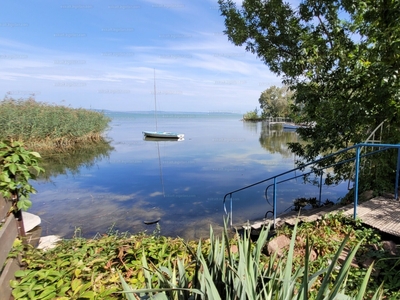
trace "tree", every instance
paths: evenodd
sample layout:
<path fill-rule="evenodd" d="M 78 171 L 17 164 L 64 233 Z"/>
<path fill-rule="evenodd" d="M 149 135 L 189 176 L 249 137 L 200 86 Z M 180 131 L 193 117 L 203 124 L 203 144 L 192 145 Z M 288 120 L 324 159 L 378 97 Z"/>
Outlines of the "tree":
<path fill-rule="evenodd" d="M 243 119 L 245 121 L 258 121 L 263 119 L 258 115 L 258 108 L 256 107 L 253 111 L 249 111 L 244 114 Z"/>
<path fill-rule="evenodd" d="M 255 54 L 275 73 L 282 76 L 283 82 L 295 91 L 294 98 L 295 105 L 302 108 L 301 122 L 316 124 L 298 131 L 303 139 L 312 142 L 305 145 L 295 143 L 289 144 L 292 150 L 306 161 L 313 161 L 318 155 L 330 153 L 365 140 L 370 132 L 384 120 L 386 125 L 382 138 L 382 142 L 395 143 L 400 142 L 400 76 L 400 0 L 304 0 L 296 8 L 279 0 L 244 0 L 241 7 L 237 7 L 232 0 L 219 0 L 220 9 L 225 21 L 225 33 L 231 42 L 238 46 L 245 45 L 247 50 Z M 373 176 L 363 182 L 368 182 L 369 188 L 383 188 L 382 183 L 393 179 L 390 162 L 394 157 L 380 157 L 379 164 L 371 163 Z M 337 180 L 346 176 L 346 169 L 339 168 L 335 170 Z M 373 178 L 384 178 L 378 184 Z"/>
<path fill-rule="evenodd" d="M 263 111 L 263 116 L 278 117 L 288 117 L 290 113 L 290 106 L 292 101 L 291 98 L 293 94 L 287 87 L 280 87 L 272 86 L 261 93 L 259 100 L 260 106 Z"/>

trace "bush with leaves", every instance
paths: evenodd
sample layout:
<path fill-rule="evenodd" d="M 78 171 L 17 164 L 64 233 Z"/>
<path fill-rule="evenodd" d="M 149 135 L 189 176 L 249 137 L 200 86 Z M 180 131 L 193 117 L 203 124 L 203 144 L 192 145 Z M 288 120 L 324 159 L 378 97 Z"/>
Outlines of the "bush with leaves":
<path fill-rule="evenodd" d="M 26 210 L 31 206 L 31 202 L 29 199 L 30 194 L 37 192 L 29 182 L 30 179 L 35 179 L 37 175 L 44 171 L 39 165 L 40 154 L 36 152 L 26 150 L 23 146 L 23 143 L 18 141 L 7 140 L 0 143 L 0 192 L 5 198 L 13 201 L 13 210 Z"/>

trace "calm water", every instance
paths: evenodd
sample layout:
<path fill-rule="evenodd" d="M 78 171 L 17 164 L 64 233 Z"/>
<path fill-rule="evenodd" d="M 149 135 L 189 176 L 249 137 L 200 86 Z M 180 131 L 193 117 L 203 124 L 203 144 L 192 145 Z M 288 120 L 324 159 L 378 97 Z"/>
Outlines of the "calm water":
<path fill-rule="evenodd" d="M 223 223 L 223 197 L 226 193 L 261 180 L 294 167 L 294 156 L 288 151 L 286 143 L 299 140 L 295 132 L 284 132 L 279 125 L 271 126 L 260 123 L 243 123 L 239 114 L 204 114 L 166 113 L 158 115 L 158 129 L 186 134 L 183 141 L 145 141 L 142 135 L 142 130 L 155 130 L 154 114 L 118 113 L 109 113 L 113 120 L 107 135 L 113 148 L 91 153 L 76 153 L 71 156 L 71 161 L 60 158 L 56 166 L 49 167 L 49 179 L 34 183 L 38 193 L 32 196 L 33 205 L 30 211 L 42 217 L 43 235 L 54 234 L 71 237 L 78 226 L 84 236 L 91 237 L 98 232 L 103 233 L 114 224 L 116 229 L 133 233 L 141 231 L 153 232 L 155 225 L 145 225 L 144 221 L 160 219 L 161 233 L 168 236 L 178 236 L 189 239 L 208 236 L 210 223 L 217 232 Z M 262 218 L 270 208 L 264 196 L 264 190 L 268 183 L 236 194 L 233 198 L 234 223 L 243 223 L 247 220 Z M 280 212 L 290 208 L 292 201 L 298 197 L 317 197 L 319 188 L 303 184 L 300 178 L 279 186 L 278 199 Z M 347 192 L 346 185 L 324 189 L 322 199 L 336 200 Z"/>

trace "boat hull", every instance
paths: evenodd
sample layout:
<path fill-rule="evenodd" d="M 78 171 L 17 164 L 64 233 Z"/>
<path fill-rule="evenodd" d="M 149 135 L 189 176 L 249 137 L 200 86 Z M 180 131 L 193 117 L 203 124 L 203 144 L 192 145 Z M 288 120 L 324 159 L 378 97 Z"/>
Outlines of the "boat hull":
<path fill-rule="evenodd" d="M 143 131 L 144 136 L 147 137 L 156 138 L 175 139 L 179 139 L 185 137 L 183 136 L 185 135 L 172 132 L 151 131 L 150 131 Z"/>

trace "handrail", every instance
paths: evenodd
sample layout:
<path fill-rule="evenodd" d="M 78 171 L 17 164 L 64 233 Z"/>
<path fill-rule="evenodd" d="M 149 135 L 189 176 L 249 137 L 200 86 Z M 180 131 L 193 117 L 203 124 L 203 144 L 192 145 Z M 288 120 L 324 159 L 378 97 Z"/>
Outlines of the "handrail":
<path fill-rule="evenodd" d="M 300 177 L 304 177 L 311 174 L 321 172 L 320 176 L 319 185 L 319 196 L 318 201 L 319 199 L 319 205 L 321 205 L 322 185 L 322 179 L 324 174 L 322 170 L 327 169 L 355 160 L 356 158 L 357 157 L 352 157 L 354 158 L 347 159 L 334 164 L 329 165 L 322 168 L 320 168 L 314 171 L 309 171 L 309 172 L 294 176 L 277 182 L 277 184 L 283 183 Z M 370 152 L 360 156 L 360 158 L 366 157 L 386 150 L 389 148 L 384 148 L 376 151 Z M 266 187 L 264 195 L 265 195 L 267 202 L 271 205 L 268 200 L 268 194 L 267 196 L 268 190 L 269 188 L 275 184 L 271 184 Z"/>
<path fill-rule="evenodd" d="M 396 170 L 395 195 L 395 199 L 398 199 L 398 189 L 400 165 L 400 144 L 382 144 L 360 143 L 341 150 L 296 168 L 289 170 L 268 178 L 235 190 L 227 193 L 223 199 L 224 212 L 229 216 L 230 221 L 230 225 L 232 228 L 233 212 L 233 207 L 232 194 L 236 193 L 268 181 L 273 180 L 273 183 L 267 187 L 274 186 L 273 193 L 273 224 L 276 225 L 276 209 L 277 201 L 276 203 L 277 184 L 292 179 L 321 171 L 320 190 L 322 186 L 322 180 L 323 170 L 337 165 L 346 163 L 355 160 L 356 162 L 355 170 L 354 201 L 354 219 L 357 215 L 359 170 L 361 158 L 381 152 L 385 151 L 391 148 L 397 148 L 398 150 L 397 166 Z M 277 179 L 282 176 L 318 163 L 331 158 L 345 152 L 352 150 L 353 149 L 357 150 L 356 151 L 355 157 L 341 161 L 336 163 L 305 174 L 297 175 L 289 179 L 277 182 Z M 377 147 L 381 149 L 361 155 L 361 147 Z M 228 196 L 230 196 L 230 211 L 228 214 L 226 207 L 226 201 Z"/>
<path fill-rule="evenodd" d="M 386 119 L 383 121 L 373 130 L 365 141 L 364 143 L 374 143 L 378 141 L 376 140 L 375 139 L 375 134 L 380 128 L 380 138 L 378 142 L 381 142 L 383 127 L 383 125 L 386 121 Z M 350 191 L 350 183 L 354 173 L 355 165 L 353 165 L 350 174 L 348 182 L 348 188 Z M 362 152 L 363 148 L 363 146 L 360 150 L 360 154 Z M 373 138 L 372 140 L 370 139 Z"/>

